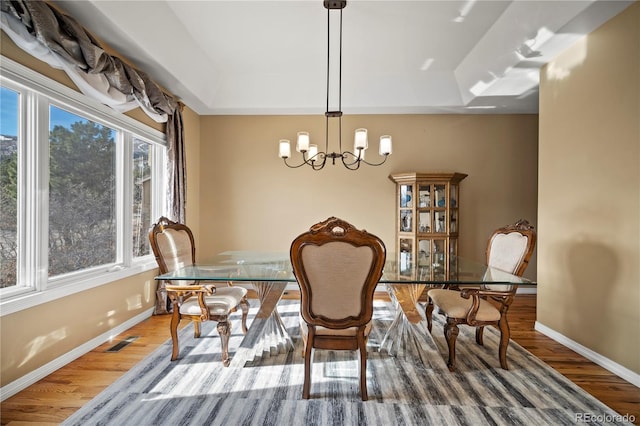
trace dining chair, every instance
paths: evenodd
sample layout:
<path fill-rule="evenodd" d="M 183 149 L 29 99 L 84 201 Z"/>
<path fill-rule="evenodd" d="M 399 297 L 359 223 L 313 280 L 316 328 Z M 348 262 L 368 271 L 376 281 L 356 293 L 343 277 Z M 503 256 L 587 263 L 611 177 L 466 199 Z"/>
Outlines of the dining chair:
<path fill-rule="evenodd" d="M 303 398 L 310 399 L 312 357 L 315 349 L 359 351 L 360 367 L 360 394 L 363 401 L 368 399 L 366 380 L 367 340 L 370 332 L 375 288 L 381 276 L 386 257 L 386 250 L 383 242 L 378 237 L 363 230 L 359 230 L 344 220 L 335 217 L 331 217 L 312 226 L 309 231 L 298 236 L 292 243 L 290 250 L 291 263 L 301 291 L 300 316 L 300 328 L 303 339 L 304 369 Z"/>
<path fill-rule="evenodd" d="M 460 290 L 442 288 L 428 290 L 429 301 L 426 306 L 427 327 L 430 332 L 432 328 L 432 313 L 436 305 L 441 314 L 446 316 L 444 330 L 449 352 L 447 365 L 450 371 L 455 371 L 455 355 L 456 342 L 459 331 L 458 325 L 467 325 L 476 327 L 476 344 L 483 345 L 483 328 L 488 325 L 497 326 L 500 332 L 499 359 L 502 369 L 508 369 L 506 354 L 510 338 L 510 332 L 507 316 L 507 312 L 515 297 L 518 285 L 492 284 L 485 284 L 477 288 L 464 288 Z M 519 220 L 514 224 L 498 229 L 490 236 L 486 250 L 487 274 L 504 271 L 521 277 L 528 264 L 536 243 L 536 234 L 534 228 L 525 220 Z"/>
<path fill-rule="evenodd" d="M 178 335 L 178 327 L 181 319 L 187 319 L 193 322 L 194 328 L 194 337 L 199 338 L 201 334 L 201 323 L 208 320 L 217 321 L 217 330 L 221 339 L 221 354 L 223 366 L 228 366 L 230 362 L 228 350 L 231 330 L 230 314 L 240 308 L 242 312 L 242 330 L 246 335 L 247 331 L 246 323 L 249 306 L 246 296 L 247 292 L 245 288 L 230 284 L 221 286 L 199 281 L 179 281 L 173 284 L 168 281 L 163 285 L 172 304 L 171 313 L 170 331 L 173 345 L 171 360 L 176 360 L 179 354 Z M 172 221 L 165 217 L 161 217 L 152 227 L 149 233 L 150 244 L 156 259 L 161 275 L 186 266 L 195 264 L 195 243 L 193 233 L 186 225 Z"/>

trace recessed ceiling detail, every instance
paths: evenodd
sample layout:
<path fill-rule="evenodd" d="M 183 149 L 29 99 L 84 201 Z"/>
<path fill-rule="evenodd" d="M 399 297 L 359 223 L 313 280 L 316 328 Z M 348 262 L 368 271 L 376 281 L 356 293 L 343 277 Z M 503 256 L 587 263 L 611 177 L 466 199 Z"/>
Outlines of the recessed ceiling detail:
<path fill-rule="evenodd" d="M 547 1 L 361 1 L 351 1 L 345 11 L 343 79 L 343 109 L 346 114 L 447 113 L 537 113 L 539 70 L 545 63 L 630 5 L 634 1 L 591 1 L 569 0 Z M 322 114 L 325 98 L 326 24 L 322 0 L 278 1 L 180 1 L 176 0 L 130 1 L 85 0 L 81 1 L 55 1 L 55 5 L 72 16 L 98 37 L 201 115 L 220 114 Z"/>

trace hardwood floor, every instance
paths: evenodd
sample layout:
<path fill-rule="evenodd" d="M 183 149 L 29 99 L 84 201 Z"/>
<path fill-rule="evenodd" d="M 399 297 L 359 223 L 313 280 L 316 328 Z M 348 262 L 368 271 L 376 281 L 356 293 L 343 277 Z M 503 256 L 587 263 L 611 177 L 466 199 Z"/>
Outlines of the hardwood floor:
<path fill-rule="evenodd" d="M 107 342 L 5 401 L 1 405 L 0 421 L 2 425 L 44 425 L 60 423 L 168 339 L 169 316 L 155 316 L 133 327 L 115 338 L 113 342 Z M 513 340 L 594 396 L 622 415 L 627 414 L 634 416 L 636 424 L 640 424 L 640 388 L 636 387 L 534 330 L 536 300 L 534 295 L 519 295 L 511 309 L 509 315 Z M 118 342 L 129 336 L 141 336 L 119 352 L 104 352 Z"/>

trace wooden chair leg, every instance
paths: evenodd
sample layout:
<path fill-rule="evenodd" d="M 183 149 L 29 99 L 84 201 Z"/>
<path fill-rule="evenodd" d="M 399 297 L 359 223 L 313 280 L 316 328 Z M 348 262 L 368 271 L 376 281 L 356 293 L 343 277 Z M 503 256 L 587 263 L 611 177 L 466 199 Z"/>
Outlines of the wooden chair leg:
<path fill-rule="evenodd" d="M 248 330 L 246 322 L 250 306 L 250 305 L 245 295 L 241 300 L 240 305 L 242 312 L 242 318 L 241 322 L 243 333 L 243 334 L 247 334 Z"/>
<path fill-rule="evenodd" d="M 434 309 L 434 305 L 432 300 L 431 299 L 429 297 L 427 303 L 425 307 L 425 311 L 427 322 L 428 331 L 431 332 L 432 330 L 432 314 Z"/>
<path fill-rule="evenodd" d="M 178 327 L 180 320 L 179 308 L 174 307 L 172 314 L 170 325 L 170 333 L 172 340 L 172 346 L 173 344 L 172 350 L 171 361 L 176 360 L 179 354 L 178 335 Z"/>
<path fill-rule="evenodd" d="M 366 345 L 366 339 L 364 338 L 364 334 L 358 336 L 358 343 L 360 355 L 360 392 L 362 401 L 367 401 L 368 399 L 367 385 L 366 376 L 367 356 Z"/>
<path fill-rule="evenodd" d="M 478 326 L 480 327 L 476 327 L 476 331 L 475 336 L 477 344 L 482 345 L 483 345 L 483 334 L 484 326 Z"/>
<path fill-rule="evenodd" d="M 200 323 L 199 321 L 193 321 L 194 331 L 194 338 L 200 338 L 201 334 L 201 330 Z"/>
<path fill-rule="evenodd" d="M 507 350 L 510 339 L 510 329 L 508 323 L 507 318 L 504 314 L 500 320 L 498 324 L 501 334 L 499 348 L 499 356 L 500 364 L 503 369 L 508 370 L 507 357 Z"/>
<path fill-rule="evenodd" d="M 308 339 L 308 335 L 306 330 L 304 330 L 302 326 L 299 327 L 301 338 L 302 336 L 302 344 L 301 355 L 304 359 L 306 350 Z"/>
<path fill-rule="evenodd" d="M 221 319 L 217 325 L 217 329 L 221 339 L 222 362 L 225 367 L 229 366 L 230 362 L 228 350 L 229 346 L 229 340 L 231 332 L 231 325 L 227 319 Z"/>
<path fill-rule="evenodd" d="M 455 348 L 457 336 L 459 332 L 455 319 L 446 318 L 447 320 L 444 329 L 444 334 L 447 341 L 448 348 L 449 352 L 449 357 L 447 365 L 449 370 L 454 373 L 455 369 Z"/>
<path fill-rule="evenodd" d="M 304 371 L 303 394 L 303 399 L 310 399 L 310 389 L 312 369 L 311 367 L 313 355 L 313 337 L 312 332 L 313 331 L 309 330 L 310 334 L 308 335 L 305 347 L 304 358 Z"/>

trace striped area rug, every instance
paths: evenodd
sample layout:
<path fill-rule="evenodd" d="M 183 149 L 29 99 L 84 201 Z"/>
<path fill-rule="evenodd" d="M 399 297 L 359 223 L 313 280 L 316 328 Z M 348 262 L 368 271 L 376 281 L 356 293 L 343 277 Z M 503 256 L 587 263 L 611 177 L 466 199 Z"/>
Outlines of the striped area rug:
<path fill-rule="evenodd" d="M 281 301 L 277 308 L 296 344 L 296 351 L 258 358 L 243 368 L 223 368 L 220 362 L 220 341 L 213 321 L 203 325 L 202 338 L 194 340 L 192 326 L 185 327 L 180 334 L 181 351 L 179 360 L 170 362 L 171 342 L 167 342 L 65 421 L 65 425 L 399 425 L 570 425 L 589 419 L 594 424 L 624 424 L 616 413 L 546 365 L 514 342 L 510 344 L 508 354 L 510 371 L 500 369 L 497 354 L 498 334 L 492 327 L 485 330 L 484 347 L 476 345 L 471 327 L 461 327 L 457 348 L 457 371 L 451 374 L 446 366 L 447 347 L 443 336 L 441 316 L 434 315 L 433 336 L 421 324 L 418 331 L 429 361 L 421 363 L 409 355 L 394 357 L 377 350 L 384 332 L 392 320 L 393 308 L 388 302 L 376 301 L 374 328 L 369 341 L 367 373 L 369 401 L 362 402 L 359 395 L 357 353 L 347 351 L 316 351 L 311 387 L 312 399 L 302 400 L 303 362 L 298 327 L 298 304 L 290 301 Z M 242 338 L 238 315 L 234 313 L 231 351 L 238 347 Z"/>

